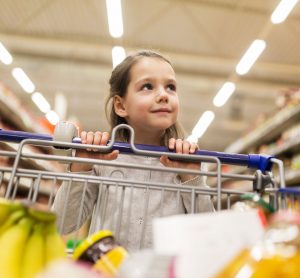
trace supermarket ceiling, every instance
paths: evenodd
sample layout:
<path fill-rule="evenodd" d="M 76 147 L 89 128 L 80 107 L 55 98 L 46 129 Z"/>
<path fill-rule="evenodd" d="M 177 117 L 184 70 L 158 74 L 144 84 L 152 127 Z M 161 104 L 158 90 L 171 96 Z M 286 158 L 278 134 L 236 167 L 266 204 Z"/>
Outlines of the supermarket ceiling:
<path fill-rule="evenodd" d="M 0 40 L 13 55 L 14 61 L 8 66 L 0 63 L 0 79 L 17 95 L 30 111 L 42 117 L 43 115 L 32 102 L 30 96 L 24 92 L 10 74 L 13 67 L 21 67 L 33 81 L 37 91 L 42 92 L 53 108 L 58 108 L 56 101 L 61 93 L 67 100 L 66 120 L 77 118 L 85 130 L 107 130 L 104 108 L 105 97 L 108 91 L 108 80 L 112 69 L 111 48 L 116 45 L 122 45 L 127 53 L 134 50 L 148 48 L 160 51 L 171 59 L 176 70 L 181 102 L 181 122 L 189 135 L 204 111 L 211 110 L 215 112 L 215 119 L 199 142 L 202 148 L 212 150 L 222 150 L 247 131 L 252 129 L 259 115 L 273 113 L 276 109 L 276 97 L 284 91 L 299 87 L 300 73 L 300 4 L 298 3 L 285 22 L 274 26 L 270 21 L 270 16 L 278 4 L 278 0 L 143 0 L 122 0 L 124 31 L 122 39 L 114 39 L 109 35 L 105 0 L 12 0 L 8 1 L 0 0 Z M 239 77 L 235 72 L 235 66 L 254 39 L 264 39 L 267 45 L 265 50 L 251 69 L 248 74 Z M 236 82 L 236 91 L 223 107 L 218 108 L 213 105 L 213 98 L 224 83 L 230 80 Z"/>

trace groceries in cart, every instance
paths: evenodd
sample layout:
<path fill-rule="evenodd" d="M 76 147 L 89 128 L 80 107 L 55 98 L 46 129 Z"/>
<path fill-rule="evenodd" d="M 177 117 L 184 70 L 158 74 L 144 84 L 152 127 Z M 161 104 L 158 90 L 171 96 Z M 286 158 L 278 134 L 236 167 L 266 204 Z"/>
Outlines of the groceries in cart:
<path fill-rule="evenodd" d="M 120 266 L 125 259 L 128 255 L 127 251 L 121 246 L 117 243 L 114 237 L 112 232 L 107 230 L 102 230 L 97 233 L 90 236 L 80 243 L 75 249 L 73 253 L 73 260 L 89 263 L 92 267 L 92 268 L 97 270 L 101 273 L 105 274 L 109 276 L 115 276 L 118 272 Z"/>
<path fill-rule="evenodd" d="M 259 209 L 263 213 L 264 217 L 268 218 L 276 211 L 274 207 L 263 198 L 263 197 L 256 193 L 247 193 L 240 196 L 240 200 L 234 203 L 231 208 L 232 210 L 241 211 L 246 211 L 252 209 Z"/>
<path fill-rule="evenodd" d="M 16 201 L 9 201 L 4 199 L 0 199 L 0 244 L 1 248 L 0 253 L 0 277 L 14 278 L 23 277 L 33 278 L 45 268 L 49 264 L 57 260 L 66 258 L 65 246 L 60 236 L 57 232 L 57 229 L 55 221 L 56 217 L 52 212 L 38 210 L 32 207 Z"/>
<path fill-rule="evenodd" d="M 284 278 L 300 277 L 300 215 L 298 212 L 290 211 L 281 211 L 273 215 L 262 239 L 254 245 L 240 251 L 238 255 L 221 271 L 214 278 L 237 277 L 253 277 L 257 278 L 274 277 L 286 277 Z"/>

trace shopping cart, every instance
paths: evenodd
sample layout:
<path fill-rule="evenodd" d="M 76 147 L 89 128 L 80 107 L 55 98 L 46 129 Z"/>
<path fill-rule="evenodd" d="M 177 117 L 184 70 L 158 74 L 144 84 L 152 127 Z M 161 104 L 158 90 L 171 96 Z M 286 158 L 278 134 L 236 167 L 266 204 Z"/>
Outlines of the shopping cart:
<path fill-rule="evenodd" d="M 61 183 L 67 184 L 68 191 L 65 200 L 59 223 L 59 232 L 64 233 L 64 225 L 68 220 L 68 205 L 71 201 L 69 194 L 74 183 L 81 185 L 81 199 L 78 203 L 76 222 L 72 224 L 77 232 L 83 224 L 82 220 L 84 213 L 84 205 L 88 186 L 95 186 L 99 187 L 97 201 L 93 206 L 93 215 L 101 216 L 88 223 L 90 233 L 100 229 L 107 228 L 113 231 L 117 239 L 123 234 L 129 237 L 130 225 L 130 214 L 135 212 L 131 201 L 136 190 L 143 190 L 145 194 L 142 211 L 143 219 L 139 235 L 140 241 L 139 248 L 144 248 L 144 238 L 148 224 L 153 219 L 148 215 L 149 205 L 153 192 L 160 197 L 161 210 L 159 216 L 165 216 L 163 207 L 164 199 L 171 194 L 179 207 L 181 195 L 189 196 L 190 206 L 188 213 L 196 213 L 198 201 L 205 195 L 214 201 L 216 210 L 229 209 L 232 204 L 232 200 L 238 199 L 241 195 L 245 194 L 245 190 L 227 189 L 222 187 L 222 181 L 228 178 L 252 183 L 251 193 L 255 192 L 261 195 L 267 195 L 270 202 L 276 209 L 287 206 L 283 196 L 285 186 L 283 162 L 271 156 L 259 155 L 230 154 L 201 150 L 192 155 L 177 154 L 164 147 L 158 147 L 134 144 L 134 130 L 126 125 L 117 126 L 112 132 L 110 143 L 106 146 L 82 145 L 80 139 L 75 137 L 74 130 L 62 135 L 61 131 L 70 127 L 65 128 L 66 123 L 61 123 L 56 130 L 56 137 L 40 134 L 34 134 L 25 132 L 9 131 L 0 130 L 0 141 L 18 142 L 18 147 L 16 151 L 0 150 L 0 156 L 10 158 L 13 162 L 12 166 L 0 167 L 0 191 L 5 198 L 12 199 L 22 198 L 31 203 L 39 203 L 51 210 L 58 187 Z M 40 148 L 52 149 L 70 153 L 70 150 L 92 148 L 104 153 L 116 149 L 123 153 L 139 156 L 156 157 L 166 155 L 171 159 L 178 160 L 203 162 L 215 166 L 208 170 L 192 170 L 162 167 L 147 165 L 81 158 L 59 154 L 47 153 L 39 154 L 25 152 L 28 145 L 36 146 Z M 190 174 L 202 177 L 212 177 L 216 179 L 216 188 L 191 186 L 171 183 L 144 181 L 134 178 L 125 178 L 124 172 L 127 169 L 134 169 L 138 171 L 150 171 L 159 173 L 168 172 L 176 174 Z M 40 170 L 21 167 L 23 160 L 38 161 L 53 161 L 61 163 L 67 167 L 70 163 L 86 163 L 108 167 L 119 167 L 118 176 L 98 176 L 87 174 L 70 172 L 66 170 L 59 171 L 55 170 Z M 243 166 L 253 169 L 252 174 L 241 174 L 223 173 L 222 164 L 229 164 Z M 124 128 L 131 133 L 129 144 L 121 143 L 115 140 L 117 132 Z M 275 166 L 278 170 L 276 176 L 272 173 Z M 104 221 L 109 222 L 109 227 L 104 227 Z M 123 212 L 125 204 L 127 207 L 126 216 Z M 78 231 L 73 237 L 78 237 Z M 112 200 L 111 195 L 115 195 Z"/>

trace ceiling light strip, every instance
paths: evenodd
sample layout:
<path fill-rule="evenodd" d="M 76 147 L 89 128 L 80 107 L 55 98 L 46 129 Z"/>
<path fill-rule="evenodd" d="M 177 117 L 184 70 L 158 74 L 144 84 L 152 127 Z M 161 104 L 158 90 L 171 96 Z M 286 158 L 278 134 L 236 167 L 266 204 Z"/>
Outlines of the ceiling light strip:
<path fill-rule="evenodd" d="M 205 111 L 200 118 L 196 125 L 192 131 L 192 135 L 186 140 L 191 141 L 197 141 L 200 137 L 204 136 L 203 135 L 214 119 L 215 118 L 215 114 L 211 111 Z"/>
<path fill-rule="evenodd" d="M 248 73 L 251 68 L 262 53 L 266 47 L 266 42 L 263 40 L 255 40 L 250 46 L 237 65 L 235 70 L 237 74 L 242 75 Z M 282 0 L 278 5 L 274 11 L 271 16 L 271 22 L 274 24 L 278 24 L 284 22 L 293 9 L 295 7 L 299 0 Z M 218 107 L 223 106 L 234 92 L 236 88 L 235 84 L 230 82 L 226 82 L 221 88 L 216 95 L 213 101 L 214 105 Z M 206 121 L 207 124 L 209 120 L 212 122 L 214 118 L 214 114 L 208 114 L 204 117 L 205 113 L 214 113 L 210 111 L 206 111 L 202 116 L 193 130 L 192 135 L 188 136 L 188 140 L 192 142 L 196 142 L 205 132 L 210 123 L 199 130 L 199 126 L 203 126 L 202 125 L 201 121 Z"/>
<path fill-rule="evenodd" d="M 29 93 L 33 93 L 35 90 L 35 86 L 33 83 L 23 70 L 24 69 L 18 68 L 13 68 L 12 73 L 12 74 L 15 79 L 20 85 L 24 90 L 25 92 Z"/>
<path fill-rule="evenodd" d="M 125 50 L 123 47 L 119 46 L 114 46 L 112 49 L 112 58 L 113 68 L 114 68 L 120 63 L 124 60 L 126 55 Z"/>
<path fill-rule="evenodd" d="M 9 52 L 1 42 L 0 43 L 0 59 L 2 63 L 6 65 L 10 65 L 12 63 L 13 59 L 10 53 Z"/>
<path fill-rule="evenodd" d="M 123 22 L 122 11 L 121 0 L 106 0 L 106 4 L 108 21 L 109 31 L 110 35 L 114 38 L 119 38 L 123 36 Z"/>
<path fill-rule="evenodd" d="M 46 115 L 47 120 L 53 125 L 56 125 L 59 121 L 59 117 L 55 111 L 51 110 L 47 112 Z"/>
<path fill-rule="evenodd" d="M 236 88 L 235 84 L 231 82 L 227 82 L 223 84 L 223 85 L 218 92 L 215 97 L 213 101 L 213 104 L 218 107 L 220 107 L 224 105 L 228 100 L 234 92 Z"/>
<path fill-rule="evenodd" d="M 271 16 L 271 22 L 274 24 L 278 24 L 284 22 L 297 3 L 299 1 L 297 0 L 282 0 L 278 5 L 274 11 Z"/>
<path fill-rule="evenodd" d="M 236 67 L 236 73 L 240 75 L 244 75 L 244 74 L 248 73 L 248 72 L 266 47 L 266 42 L 263 40 L 256 39 L 258 40 L 254 40 L 248 49 L 239 62 Z"/>
<path fill-rule="evenodd" d="M 34 92 L 31 97 L 33 101 L 39 109 L 41 112 L 46 113 L 51 110 L 50 104 L 48 102 L 40 92 Z"/>

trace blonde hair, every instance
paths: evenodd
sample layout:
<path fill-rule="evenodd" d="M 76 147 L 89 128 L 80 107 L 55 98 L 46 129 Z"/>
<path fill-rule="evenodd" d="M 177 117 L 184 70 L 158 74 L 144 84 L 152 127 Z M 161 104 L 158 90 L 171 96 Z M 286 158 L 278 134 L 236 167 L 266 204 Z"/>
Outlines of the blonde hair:
<path fill-rule="evenodd" d="M 118 116 L 115 112 L 113 102 L 114 96 L 124 97 L 127 92 L 127 88 L 130 82 L 130 76 L 131 68 L 142 58 L 147 57 L 158 58 L 163 60 L 168 63 L 172 66 L 171 62 L 160 54 L 156 52 L 149 50 L 142 50 L 128 56 L 117 66 L 113 69 L 109 82 L 110 88 L 110 92 L 105 105 L 106 116 L 110 125 L 111 130 L 116 126 L 120 124 L 127 124 L 125 118 Z M 182 128 L 177 121 L 176 123 L 167 129 L 166 130 L 161 142 L 162 145 L 167 145 L 169 138 L 181 138 L 184 136 L 184 132 Z M 125 142 L 129 142 L 129 134 L 128 130 L 122 129 L 119 133 L 117 139 Z"/>

